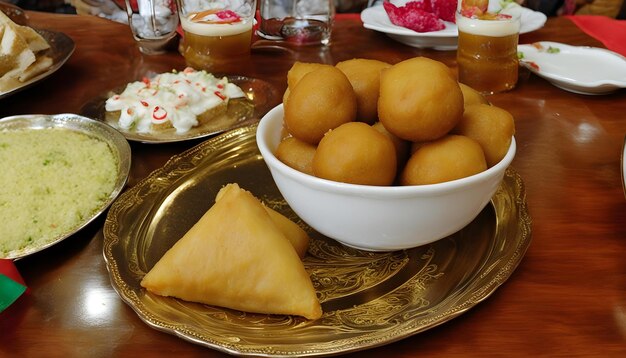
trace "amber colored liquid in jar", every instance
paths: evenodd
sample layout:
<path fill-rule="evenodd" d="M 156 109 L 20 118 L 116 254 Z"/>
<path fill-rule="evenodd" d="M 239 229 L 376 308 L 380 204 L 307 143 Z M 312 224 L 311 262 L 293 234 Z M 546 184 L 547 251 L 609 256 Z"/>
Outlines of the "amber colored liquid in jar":
<path fill-rule="evenodd" d="M 459 70 L 459 81 L 483 93 L 496 93 L 506 91 L 515 87 L 518 79 L 518 61 L 517 52 L 518 38 L 517 34 L 499 37 L 470 34 L 459 31 L 457 55 L 457 62 Z"/>
<path fill-rule="evenodd" d="M 238 58 L 245 56 L 249 56 L 252 34 L 252 26 L 238 26 L 235 28 L 229 24 L 223 24 L 219 25 L 213 24 L 205 26 L 198 24 L 193 24 L 192 29 L 201 31 L 192 31 L 184 26 L 185 22 L 183 20 L 183 30 L 184 36 L 179 47 L 179 51 L 185 58 L 187 65 L 197 69 L 212 70 L 221 65 Z"/>
<path fill-rule="evenodd" d="M 518 79 L 518 65 L 517 48 L 520 28 L 521 26 L 519 14 L 498 14 L 486 13 L 477 18 L 473 15 L 468 17 L 458 10 L 455 17 L 458 30 L 457 62 L 459 74 L 459 81 L 471 87 L 484 94 L 491 94 L 510 90 L 514 88 Z"/>

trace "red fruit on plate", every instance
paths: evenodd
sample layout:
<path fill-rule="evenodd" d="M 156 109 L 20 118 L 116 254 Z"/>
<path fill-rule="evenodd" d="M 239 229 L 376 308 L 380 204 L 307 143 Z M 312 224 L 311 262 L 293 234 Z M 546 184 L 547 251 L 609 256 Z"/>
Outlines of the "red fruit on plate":
<path fill-rule="evenodd" d="M 425 32 L 436 31 L 444 29 L 445 25 L 442 20 L 439 19 L 438 16 L 430 12 L 425 11 L 419 8 L 420 5 L 408 5 L 410 4 L 419 2 L 409 2 L 404 6 L 398 7 L 388 1 L 383 3 L 384 8 L 393 24 L 411 29 L 417 32 Z"/>

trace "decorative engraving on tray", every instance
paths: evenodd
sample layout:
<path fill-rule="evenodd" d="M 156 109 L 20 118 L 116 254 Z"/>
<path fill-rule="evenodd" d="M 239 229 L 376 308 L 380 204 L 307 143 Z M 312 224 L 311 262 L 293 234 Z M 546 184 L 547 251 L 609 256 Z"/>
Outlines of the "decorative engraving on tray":
<path fill-rule="evenodd" d="M 500 188 L 492 200 L 491 206 L 477 223 L 478 227 L 425 246 L 403 251 L 385 253 L 365 252 L 346 247 L 314 232 L 300 221 L 312 236 L 312 242 L 304 262 L 318 292 L 325 314 L 320 320 L 309 321 L 301 317 L 253 314 L 151 295 L 139 287 L 139 277 L 144 274 L 146 256 L 156 251 L 167 250 L 162 242 L 146 237 L 146 231 L 133 228 L 139 223 L 152 221 L 153 212 L 162 200 L 177 200 L 173 195 L 182 189 L 194 192 L 208 185 L 220 186 L 223 180 L 244 180 L 250 189 L 271 207 L 292 218 L 297 217 L 284 202 L 260 156 L 254 142 L 255 127 L 245 127 L 215 137 L 173 158 L 163 167 L 125 192 L 111 208 L 104 227 L 104 253 L 112 284 L 122 299 L 136 311 L 139 317 L 151 326 L 182 338 L 229 354 L 272 356 L 305 356 L 330 355 L 356 351 L 395 341 L 423 331 L 453 319 L 485 299 L 509 277 L 520 262 L 530 242 L 531 220 L 527 210 L 523 181 L 513 169 L 507 170 Z M 474 260 L 458 260 L 469 255 L 476 256 Z M 220 179 L 214 182 L 211 178 L 219 173 Z M 213 194 L 214 187 L 204 194 Z M 462 261 L 462 266 L 450 265 Z"/>

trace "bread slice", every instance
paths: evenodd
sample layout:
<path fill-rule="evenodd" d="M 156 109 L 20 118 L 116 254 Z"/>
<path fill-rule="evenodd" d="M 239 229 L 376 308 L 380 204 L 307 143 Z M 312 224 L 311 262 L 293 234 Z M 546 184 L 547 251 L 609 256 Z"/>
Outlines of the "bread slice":
<path fill-rule="evenodd" d="M 36 61 L 27 68 L 18 76 L 18 81 L 25 82 L 48 70 L 53 64 L 52 58 L 48 56 L 41 56 L 37 57 Z"/>
<path fill-rule="evenodd" d="M 198 124 L 200 126 L 204 124 L 209 122 L 217 117 L 226 113 L 228 105 L 228 101 L 223 101 L 216 105 L 215 107 L 211 108 L 197 116 Z"/>
<path fill-rule="evenodd" d="M 36 60 L 35 54 L 30 50 L 26 41 L 18 35 L 18 34 L 11 26 L 4 26 L 2 33 L 2 37 L 0 40 L 0 54 L 3 58 L 3 62 L 12 66 L 12 68 L 4 73 L 3 76 L 10 76 L 17 75 L 22 72 Z"/>
<path fill-rule="evenodd" d="M 151 122 L 150 127 L 151 130 L 155 132 L 163 132 L 171 129 L 174 128 L 173 124 L 170 119 L 166 120 L 165 120 L 158 123 Z"/>
<path fill-rule="evenodd" d="M 46 40 L 37 32 L 31 27 L 25 26 L 16 25 L 15 29 L 20 36 L 26 41 L 31 51 L 37 54 L 42 51 L 46 50 L 50 48 L 50 46 Z"/>
<path fill-rule="evenodd" d="M 11 19 L 7 17 L 4 13 L 0 12 L 0 91 L 5 91 L 15 87 L 21 82 L 24 82 L 45 71 L 52 66 L 53 62 L 51 58 L 43 54 L 50 46 L 45 39 L 32 28 L 15 24 Z"/>
<path fill-rule="evenodd" d="M 217 201 L 201 218 L 154 266 L 141 281 L 141 286 L 158 295 L 176 297 L 180 299 L 255 313 L 299 315 L 309 319 L 318 319 L 323 313 L 310 278 L 292 245 L 274 223 L 261 202 L 252 195 L 233 183 L 223 188 Z"/>

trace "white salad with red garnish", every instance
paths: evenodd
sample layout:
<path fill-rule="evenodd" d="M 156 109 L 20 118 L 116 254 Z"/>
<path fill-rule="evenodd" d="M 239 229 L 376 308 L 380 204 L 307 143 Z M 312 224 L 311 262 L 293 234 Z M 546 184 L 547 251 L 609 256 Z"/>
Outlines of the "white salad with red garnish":
<path fill-rule="evenodd" d="M 105 106 L 106 112 L 119 112 L 119 127 L 124 130 L 131 130 L 141 133 L 153 132 L 156 128 L 172 127 L 179 133 L 184 133 L 200 123 L 197 117 L 217 107 L 227 105 L 229 99 L 245 97 L 244 93 L 238 86 L 229 82 L 226 77 L 218 78 L 205 71 L 198 71 L 188 67 L 183 72 L 174 71 L 160 74 L 150 79 L 145 78 L 141 81 L 129 83 L 122 93 L 113 95 L 107 99 Z"/>

